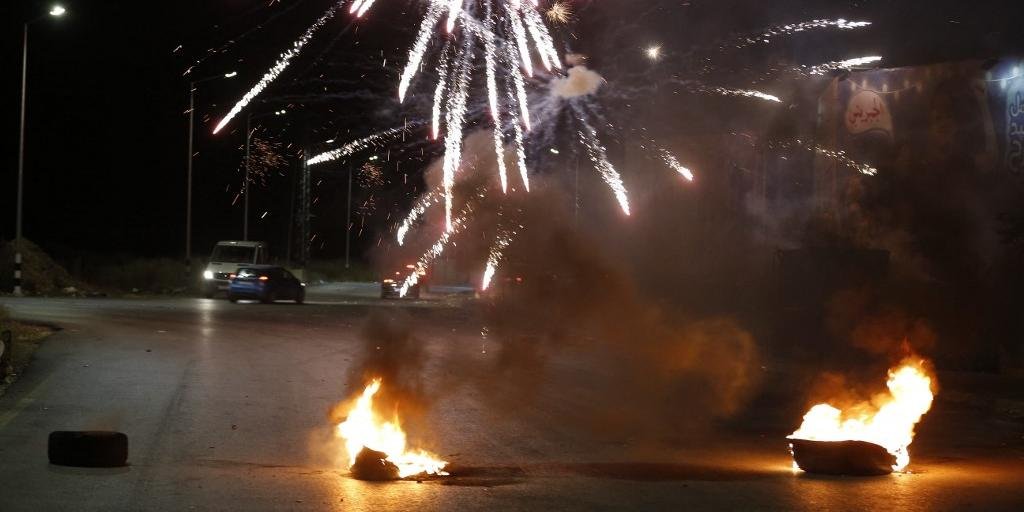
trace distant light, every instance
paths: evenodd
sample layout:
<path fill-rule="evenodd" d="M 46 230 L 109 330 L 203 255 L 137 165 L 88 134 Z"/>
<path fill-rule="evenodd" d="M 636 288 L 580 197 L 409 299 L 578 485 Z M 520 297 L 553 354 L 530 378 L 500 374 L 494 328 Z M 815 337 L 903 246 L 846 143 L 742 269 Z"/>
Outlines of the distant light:
<path fill-rule="evenodd" d="M 372 155 L 374 156 L 370 156 L 369 159 L 371 161 L 376 161 L 379 157 L 376 155 Z"/>
<path fill-rule="evenodd" d="M 288 112 L 285 110 L 275 111 L 275 115 L 279 115 L 278 116 L 286 114 Z"/>
<path fill-rule="evenodd" d="M 645 50 L 645 54 L 649 60 L 655 61 L 660 59 L 662 52 L 662 45 L 652 45 Z"/>
<path fill-rule="evenodd" d="M 335 139 L 330 139 L 326 141 L 325 140 L 325 144 L 333 144 L 335 141 Z"/>
<path fill-rule="evenodd" d="M 549 151 L 553 154 L 557 155 L 561 153 L 555 148 L 550 148 Z"/>
<path fill-rule="evenodd" d="M 63 6 L 57 5 L 51 8 L 49 13 L 51 16 L 58 17 L 63 16 L 67 11 Z"/>
<path fill-rule="evenodd" d="M 238 75 L 237 71 L 233 71 L 224 75 L 224 78 L 232 78 Z"/>

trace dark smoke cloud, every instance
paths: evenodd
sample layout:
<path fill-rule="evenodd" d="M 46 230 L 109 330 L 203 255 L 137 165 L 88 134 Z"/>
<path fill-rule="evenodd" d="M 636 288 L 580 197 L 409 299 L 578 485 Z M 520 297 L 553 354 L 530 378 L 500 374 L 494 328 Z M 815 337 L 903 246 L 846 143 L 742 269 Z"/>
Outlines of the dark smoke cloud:
<path fill-rule="evenodd" d="M 532 176 L 530 194 L 515 192 L 505 196 L 498 188 L 489 133 L 470 134 L 465 143 L 467 167 L 460 171 L 455 211 L 470 201 L 475 211 L 470 228 L 456 240 L 461 260 L 478 265 L 473 275 L 480 276 L 493 235 L 504 225 L 523 226 L 504 258 L 483 316 L 484 329 L 493 343 L 487 362 L 465 360 L 457 374 L 436 375 L 428 397 L 422 386 L 425 354 L 416 348 L 415 331 L 428 327 L 412 317 L 371 320 L 365 334 L 368 351 L 390 350 L 393 355 L 373 354 L 362 363 L 353 386 L 360 386 L 369 376 L 390 373 L 404 410 L 412 399 L 422 409 L 465 386 L 485 392 L 491 415 L 528 416 L 537 428 L 557 428 L 585 435 L 658 442 L 706 430 L 717 421 L 737 414 L 757 390 L 761 351 L 753 335 L 727 310 L 694 310 L 656 300 L 637 282 L 652 281 L 666 269 L 651 268 L 633 259 L 638 253 L 609 250 L 610 237 L 629 235 L 609 225 L 601 237 L 602 222 L 615 222 L 598 206 L 587 210 L 586 226 L 578 222 L 563 184 L 563 175 Z M 431 237 L 423 234 L 424 239 L 407 244 L 406 259 L 414 258 Z M 435 213 L 421 232 L 439 234 L 443 220 Z M 659 214 L 637 220 L 654 232 Z M 427 184 L 438 185 L 439 165 L 427 172 Z M 594 198 L 605 198 L 614 210 L 614 200 L 601 185 Z M 516 187 L 519 179 L 510 160 L 510 182 Z M 681 294 L 697 295 L 705 288 L 679 289 Z M 702 240 L 676 240 L 677 245 L 701 244 Z M 443 356 L 450 361 L 462 357 L 454 351 Z M 576 396 L 598 396 L 600 401 L 580 400 Z"/>

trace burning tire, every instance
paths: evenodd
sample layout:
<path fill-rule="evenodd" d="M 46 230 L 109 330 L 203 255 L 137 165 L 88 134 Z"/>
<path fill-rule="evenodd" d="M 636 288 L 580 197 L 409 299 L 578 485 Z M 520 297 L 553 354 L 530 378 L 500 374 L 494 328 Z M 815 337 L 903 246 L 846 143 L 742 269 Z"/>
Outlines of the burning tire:
<path fill-rule="evenodd" d="M 897 459 L 882 446 L 862 441 L 814 441 L 798 439 L 792 439 L 791 444 L 794 460 L 799 467 L 805 472 L 835 475 L 864 476 L 884 475 L 892 472 Z"/>
<path fill-rule="evenodd" d="M 51 464 L 64 466 L 101 468 L 106 467 L 121 467 L 127 465 L 128 453 L 128 439 L 125 433 L 101 431 L 56 431 L 49 434 L 48 449 L 48 457 Z"/>
<path fill-rule="evenodd" d="M 354 463 L 350 469 L 353 478 L 360 480 L 373 481 L 383 481 L 398 480 L 400 477 L 399 468 L 394 464 L 387 460 L 387 454 L 366 448 L 363 448 L 358 455 Z"/>

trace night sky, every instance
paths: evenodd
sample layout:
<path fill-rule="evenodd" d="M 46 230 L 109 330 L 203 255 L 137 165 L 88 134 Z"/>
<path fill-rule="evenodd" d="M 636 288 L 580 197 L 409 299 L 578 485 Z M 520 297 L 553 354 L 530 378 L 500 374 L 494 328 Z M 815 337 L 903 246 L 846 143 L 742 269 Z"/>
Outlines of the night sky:
<path fill-rule="evenodd" d="M 62 19 L 43 18 L 31 26 L 28 128 L 25 194 L 25 236 L 60 256 L 82 251 L 177 257 L 183 254 L 186 144 L 186 70 L 199 59 L 192 76 L 199 78 L 238 70 L 239 77 L 205 83 L 197 95 L 197 152 L 195 164 L 194 253 L 202 257 L 215 240 L 241 238 L 241 202 L 232 205 L 238 192 L 244 115 L 232 125 L 233 132 L 211 137 L 210 126 L 270 67 L 279 52 L 331 3 L 326 0 L 219 0 L 156 2 L 66 1 L 69 15 Z M 724 34 L 819 17 L 870 19 L 877 24 L 869 31 L 841 39 L 843 54 L 879 53 L 887 56 L 887 66 L 1012 54 L 1020 51 L 1020 1 L 898 1 L 827 2 L 815 1 L 668 1 L 636 2 L 601 0 L 580 3 L 577 46 L 600 55 L 594 61 L 610 70 L 637 65 L 636 50 L 655 40 L 677 55 Z M 368 20 L 350 26 L 346 15 L 336 18 L 264 97 L 268 102 L 250 107 L 256 113 L 287 109 L 286 119 L 265 117 L 259 130 L 292 160 L 300 149 L 333 138 L 355 138 L 403 122 L 392 91 L 415 17 L 402 15 L 411 5 L 405 0 L 381 0 Z M 21 37 L 21 22 L 47 12 L 50 2 L 7 0 L 0 7 L 4 69 L 0 98 L 0 239 L 13 239 L 14 227 Z M 270 175 L 253 191 L 252 236 L 280 246 L 284 243 L 294 164 Z M 313 180 L 320 183 L 314 213 L 324 246 L 314 243 L 314 255 L 337 256 L 344 227 L 343 176 L 328 173 Z M 797 38 L 779 43 L 793 60 L 828 60 L 827 39 Z M 418 186 L 415 162 L 406 167 L 411 174 L 381 204 L 402 205 Z M 379 234 L 371 230 L 360 237 L 359 251 L 375 244 Z"/>

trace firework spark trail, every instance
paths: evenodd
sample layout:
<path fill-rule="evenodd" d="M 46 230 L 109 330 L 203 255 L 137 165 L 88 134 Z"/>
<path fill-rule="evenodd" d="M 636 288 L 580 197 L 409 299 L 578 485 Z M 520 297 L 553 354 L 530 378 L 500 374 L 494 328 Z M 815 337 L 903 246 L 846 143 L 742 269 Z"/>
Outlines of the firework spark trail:
<path fill-rule="evenodd" d="M 510 101 L 510 105 L 514 104 L 519 107 L 519 116 L 515 116 L 515 108 L 512 109 L 514 119 L 521 123 L 527 130 L 531 130 L 531 124 L 528 99 L 523 76 L 519 73 L 513 72 L 511 81 L 515 94 L 516 101 Z M 511 45 L 507 45 L 506 58 L 510 66 L 515 66 L 518 59 L 518 54 L 516 48 Z"/>
<path fill-rule="evenodd" d="M 630 215 L 630 208 L 626 189 L 620 175 L 608 159 L 606 149 L 599 141 L 596 129 L 590 125 L 586 118 L 579 109 L 574 108 L 582 127 L 578 132 L 580 142 L 586 149 L 587 153 L 595 167 L 607 184 L 612 190 L 621 208 L 626 215 Z"/>
<path fill-rule="evenodd" d="M 373 4 L 376 0 L 354 0 L 350 8 L 349 12 L 355 14 L 356 17 L 362 17 L 369 9 Z"/>
<path fill-rule="evenodd" d="M 446 228 L 449 232 L 453 228 L 452 219 L 452 209 L 455 174 L 461 164 L 462 154 L 463 133 L 465 125 L 470 82 L 470 72 L 474 55 L 471 45 L 472 39 L 467 37 L 460 52 L 457 75 L 447 104 L 446 115 L 445 153 L 443 167 L 443 183 L 445 196 Z"/>
<path fill-rule="evenodd" d="M 516 160 L 522 182 L 525 190 L 529 193 L 530 189 L 528 170 L 526 160 L 524 134 L 523 127 L 512 109 L 512 120 L 511 124 L 513 129 L 515 148 Z M 510 104 L 516 102 L 510 87 L 508 94 L 508 100 Z"/>
<path fill-rule="evenodd" d="M 473 211 L 471 206 L 467 204 L 453 221 L 451 227 L 444 232 L 441 236 L 420 258 L 417 262 L 416 267 L 405 279 L 400 290 L 400 297 L 405 297 L 408 291 L 411 287 L 416 285 L 419 281 L 420 272 L 427 268 L 443 253 L 452 237 L 460 233 L 464 228 L 468 222 Z"/>
<path fill-rule="evenodd" d="M 683 86 L 692 92 L 708 94 L 715 94 L 723 96 L 744 97 L 759 99 L 772 102 L 781 103 L 782 100 L 778 96 L 755 90 L 733 89 L 716 86 L 711 86 L 690 80 L 673 79 L 673 83 Z"/>
<path fill-rule="evenodd" d="M 413 226 L 425 213 L 429 208 L 438 203 L 443 194 L 441 190 L 436 189 L 429 192 L 418 199 L 410 212 L 397 231 L 396 239 L 399 245 L 403 247 L 406 236 Z"/>
<path fill-rule="evenodd" d="M 880 56 L 867 56 L 839 61 L 835 61 L 814 66 L 805 66 L 801 68 L 807 75 L 823 75 L 833 70 L 846 69 L 863 66 L 881 61 L 884 58 Z"/>
<path fill-rule="evenodd" d="M 336 160 L 353 154 L 383 143 L 391 138 L 408 130 L 409 126 L 404 126 L 387 129 L 369 136 L 346 143 L 342 147 L 318 154 L 308 160 L 308 165 L 316 165 Z M 422 125 L 424 122 L 413 122 L 412 126 Z"/>
<path fill-rule="evenodd" d="M 526 31 L 523 25 L 522 20 L 518 15 L 518 11 L 522 8 L 520 0 L 511 0 L 510 13 L 509 11 L 508 21 L 512 28 L 512 32 L 518 49 L 518 60 L 521 60 L 524 72 L 529 76 L 533 76 L 533 67 L 529 49 Z"/>
<path fill-rule="evenodd" d="M 489 106 L 492 119 L 498 122 L 497 78 L 496 65 L 496 48 L 492 7 L 492 0 L 485 0 L 485 26 L 486 30 L 484 36 L 486 73 L 486 77 Z"/>
<path fill-rule="evenodd" d="M 817 146 L 813 149 L 818 153 L 837 160 L 844 165 L 855 170 L 860 173 L 869 176 L 873 176 L 877 175 L 878 171 L 876 168 L 866 164 L 858 162 L 848 157 L 847 154 L 843 151 L 832 150 L 824 147 Z"/>
<path fill-rule="evenodd" d="M 450 0 L 448 8 L 449 14 L 447 22 L 447 30 L 450 34 L 454 30 L 456 23 L 462 10 L 464 0 Z"/>
<path fill-rule="evenodd" d="M 794 145 L 796 146 L 836 160 L 841 164 L 861 174 L 868 176 L 876 176 L 878 172 L 877 168 L 865 163 L 859 162 L 849 157 L 845 151 L 830 149 L 816 144 L 804 142 L 802 139 L 795 139 L 791 142 L 783 141 L 771 142 L 770 147 L 786 149 L 791 149 Z"/>
<path fill-rule="evenodd" d="M 399 95 L 400 101 L 404 101 L 404 98 L 413 79 L 417 73 L 426 51 L 433 32 L 433 28 L 438 22 L 443 13 L 443 11 L 439 4 L 432 2 L 427 11 L 421 23 L 417 36 L 409 54 L 408 62 L 402 73 L 399 86 Z"/>
<path fill-rule="evenodd" d="M 449 63 L 449 49 L 447 45 L 443 51 L 439 66 L 439 78 L 436 85 L 433 101 L 432 118 L 432 137 L 436 140 L 441 135 L 441 120 L 444 96 L 447 82 Z"/>
<path fill-rule="evenodd" d="M 694 181 L 694 175 L 691 170 L 682 165 L 675 156 L 666 149 L 663 148 L 659 150 L 662 159 L 666 165 L 680 174 L 689 181 Z"/>
<path fill-rule="evenodd" d="M 518 234 L 517 230 L 500 230 L 495 242 L 490 249 L 483 276 L 481 289 L 487 291 L 495 274 L 504 256 L 504 252 L 509 246 Z"/>
<path fill-rule="evenodd" d="M 494 29 L 492 0 L 485 0 L 485 34 L 483 34 L 485 45 L 485 52 L 486 78 L 489 104 L 491 116 L 494 124 L 493 135 L 499 178 L 503 193 L 507 193 L 508 180 L 507 175 L 507 168 L 504 156 L 503 134 L 499 109 L 496 64 L 497 59 Z"/>
<path fill-rule="evenodd" d="M 719 46 L 719 50 L 741 49 L 756 45 L 770 43 L 773 38 L 791 35 L 797 33 L 816 29 L 835 28 L 841 30 L 851 30 L 869 26 L 872 22 L 864 21 L 849 21 L 841 18 L 836 20 L 819 19 L 798 23 L 783 25 L 769 28 L 758 34 L 738 38 Z"/>
<path fill-rule="evenodd" d="M 562 68 L 560 59 L 554 45 L 553 39 L 550 34 L 545 23 L 536 9 L 530 8 L 523 9 L 524 15 L 524 19 L 534 40 L 546 69 L 550 70 L 552 65 L 557 68 Z"/>
<path fill-rule="evenodd" d="M 275 64 L 248 93 L 246 93 L 243 97 L 216 126 L 212 133 L 217 134 L 253 100 L 260 94 L 288 67 L 291 62 L 302 50 L 305 45 L 311 40 L 318 30 L 324 26 L 335 14 L 344 1 L 335 4 L 324 13 L 297 41 L 293 43 L 292 48 L 283 53 Z"/>

